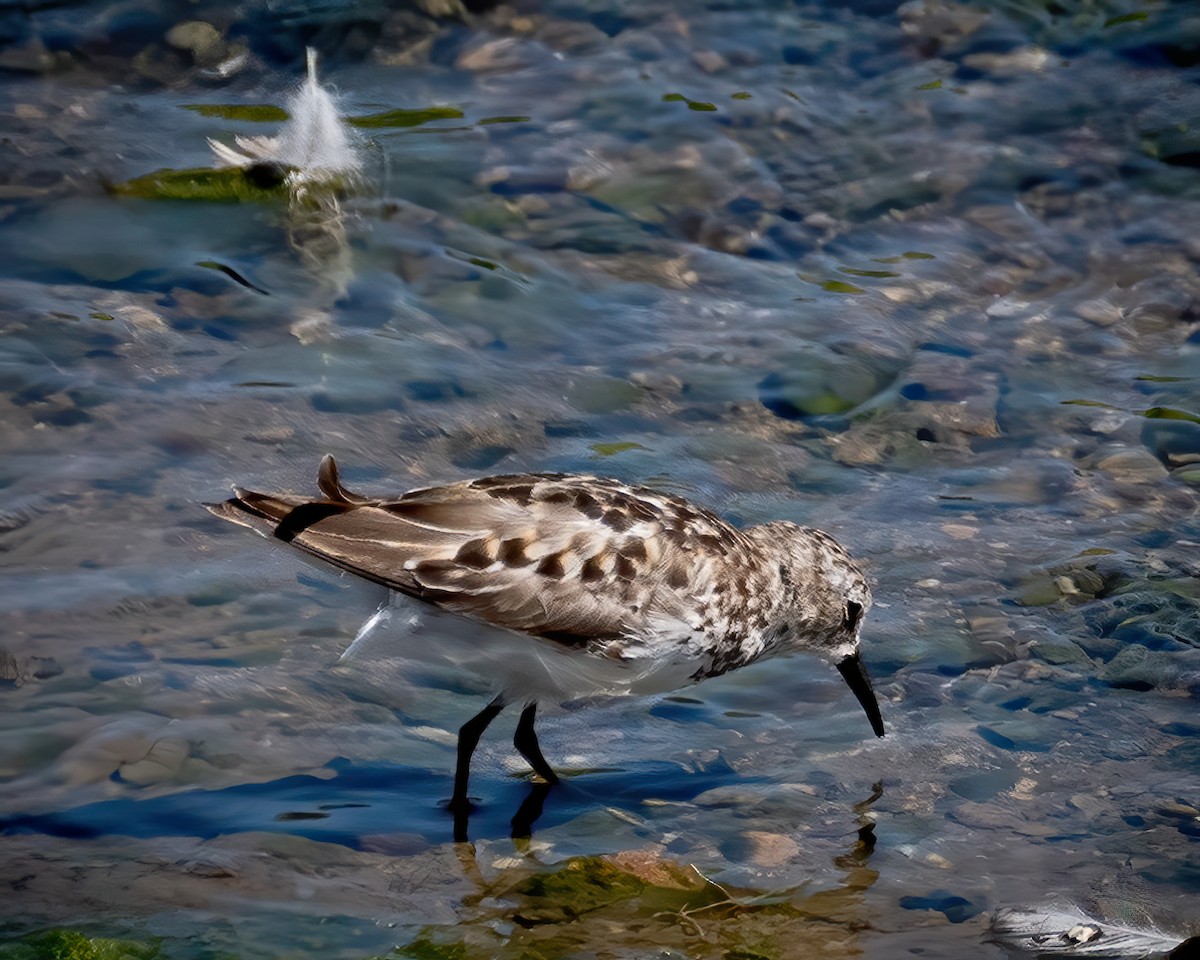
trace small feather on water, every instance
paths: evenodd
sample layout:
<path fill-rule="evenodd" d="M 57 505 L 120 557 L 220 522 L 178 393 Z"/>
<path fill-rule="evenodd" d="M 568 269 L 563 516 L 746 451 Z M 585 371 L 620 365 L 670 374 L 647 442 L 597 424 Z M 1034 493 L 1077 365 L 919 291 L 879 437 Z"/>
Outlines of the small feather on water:
<path fill-rule="evenodd" d="M 1151 960 L 1155 958 L 1179 958 L 1200 956 L 1200 937 L 1184 941 L 1182 936 L 1169 933 L 1150 927 L 1142 928 L 1120 925 L 1093 918 L 1072 907 L 1015 907 L 998 910 L 993 919 L 992 931 L 996 939 L 1041 957 L 1070 957 L 1121 958 L 1129 960 Z"/>
<path fill-rule="evenodd" d="M 266 163 L 277 164 L 291 169 L 290 179 L 297 183 L 316 183 L 344 178 L 355 174 L 361 169 L 361 160 L 353 142 L 353 133 L 341 119 L 334 96 L 318 81 L 315 50 L 308 48 L 307 53 L 307 77 L 288 100 L 286 108 L 290 118 L 276 137 L 235 137 L 233 147 L 212 139 L 208 140 L 218 167 L 234 166 L 243 167 Z"/>

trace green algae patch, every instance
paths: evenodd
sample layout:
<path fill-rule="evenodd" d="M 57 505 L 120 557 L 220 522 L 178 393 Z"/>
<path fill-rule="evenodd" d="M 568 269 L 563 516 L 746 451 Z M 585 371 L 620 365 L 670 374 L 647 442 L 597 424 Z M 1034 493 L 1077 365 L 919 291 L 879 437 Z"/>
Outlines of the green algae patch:
<path fill-rule="evenodd" d="M 470 956 L 465 945 L 457 942 L 439 943 L 427 937 L 422 937 L 405 946 L 400 948 L 390 956 L 404 958 L 408 960 L 467 960 Z"/>
<path fill-rule="evenodd" d="M 871 270 L 841 266 L 838 268 L 840 272 L 852 276 L 871 279 L 874 278 L 891 278 L 898 277 L 901 275 L 895 271 L 877 270 Z"/>
<path fill-rule="evenodd" d="M 89 938 L 76 930 L 62 929 L 53 929 L 28 936 L 18 941 L 0 945 L 0 960 L 160 960 L 165 957 L 158 941 L 139 942 L 106 938 Z"/>
<path fill-rule="evenodd" d="M 567 391 L 567 399 L 575 408 L 587 413 L 600 414 L 615 412 L 629 408 L 641 399 L 641 390 L 635 385 L 624 379 L 608 377 L 600 377 L 577 383 Z"/>
<path fill-rule="evenodd" d="M 1177 420 L 1200 423 L 1200 415 L 1186 411 L 1168 407 L 1156 406 L 1141 412 L 1141 416 L 1150 419 L 1158 419 Z"/>
<path fill-rule="evenodd" d="M 121 183 L 109 185 L 109 192 L 117 196 L 154 200 L 178 200 L 235 203 L 277 203 L 287 200 L 288 190 L 284 184 L 283 169 L 273 170 L 270 177 L 261 177 L 259 169 L 225 168 L 164 169 Z"/>
<path fill-rule="evenodd" d="M 459 109 L 451 107 L 431 107 L 420 109 L 396 109 L 378 113 L 356 117 L 345 118 L 345 122 L 354 127 L 368 129 L 409 128 L 440 120 L 464 118 L 464 113 Z"/>
<path fill-rule="evenodd" d="M 802 408 L 807 413 L 814 416 L 831 415 L 845 412 L 853 408 L 856 404 L 831 392 L 827 392 L 804 398 Z"/>
<path fill-rule="evenodd" d="M 777 368 L 768 373 L 757 385 L 759 402 L 777 416 L 792 420 L 848 413 L 866 403 L 893 384 L 899 372 L 898 360 L 863 354 L 842 353 L 825 348 L 800 351 L 779 357 Z"/>
<path fill-rule="evenodd" d="M 523 914 L 534 911 L 543 923 L 550 918 L 545 914 L 552 913 L 562 920 L 567 920 L 612 904 L 637 897 L 646 889 L 647 883 L 598 857 L 581 857 L 569 860 L 562 868 L 550 873 L 533 876 L 520 885 L 516 893 L 543 902 L 521 910 Z"/>
<path fill-rule="evenodd" d="M 261 123 L 287 121 L 290 117 L 287 111 L 277 106 L 265 104 L 189 104 L 182 107 L 205 117 L 219 118 L 232 121 L 241 121 Z"/>
<path fill-rule="evenodd" d="M 647 449 L 644 445 L 631 441 L 618 441 L 614 442 L 600 442 L 591 444 L 590 449 L 599 456 L 604 457 L 613 456 L 631 450 L 642 450 Z"/>
<path fill-rule="evenodd" d="M 845 281 L 834 279 L 827 279 L 799 274 L 801 280 L 813 284 L 830 293 L 858 295 L 868 293 L 865 289 Z"/>
<path fill-rule="evenodd" d="M 926 252 L 914 251 L 907 251 L 903 253 L 895 256 L 872 258 L 875 262 L 886 264 L 895 264 L 900 263 L 906 260 L 929 260 L 936 259 L 935 255 Z"/>
<path fill-rule="evenodd" d="M 703 876 L 694 867 L 665 858 L 653 850 L 632 850 L 601 856 L 580 856 L 530 874 L 531 863 L 507 870 L 490 885 L 490 895 L 456 924 L 424 927 L 408 944 L 397 947 L 387 960 L 526 960 L 589 956 L 639 957 L 651 954 L 732 960 L 778 960 L 799 955 L 817 960 L 839 960 L 853 952 L 853 931 L 860 926 L 862 891 L 874 883 L 875 871 L 851 865 L 843 887 L 806 896 L 796 888 L 766 892 L 725 887 Z M 773 835 L 755 834 L 761 841 Z"/>
<path fill-rule="evenodd" d="M 1036 607 L 1052 605 L 1058 602 L 1064 595 L 1051 577 L 1043 573 L 1027 578 L 1021 585 L 1014 599 L 1018 605 L 1025 607 Z"/>
<path fill-rule="evenodd" d="M 1106 29 L 1111 27 L 1129 23 L 1144 21 L 1148 19 L 1149 14 L 1145 11 L 1136 11 L 1108 18 L 1103 25 Z"/>
<path fill-rule="evenodd" d="M 663 102 L 685 102 L 690 110 L 701 112 L 714 112 L 718 109 L 716 105 L 710 102 L 696 101 L 689 98 L 680 93 L 668 93 L 661 98 Z"/>
<path fill-rule="evenodd" d="M 919 85 L 914 88 L 919 91 L 923 91 L 941 89 L 943 82 L 940 78 L 924 84 Z"/>
<path fill-rule="evenodd" d="M 478 125 L 486 125 L 501 124 L 531 122 L 531 117 L 526 116 L 515 115 L 511 116 L 500 116 L 484 118 L 477 121 Z"/>
<path fill-rule="evenodd" d="M 844 413 L 854 408 L 857 404 L 838 395 L 831 391 L 806 394 L 799 392 L 790 393 L 785 402 L 791 404 L 795 411 L 791 418 L 799 416 L 826 416 Z"/>

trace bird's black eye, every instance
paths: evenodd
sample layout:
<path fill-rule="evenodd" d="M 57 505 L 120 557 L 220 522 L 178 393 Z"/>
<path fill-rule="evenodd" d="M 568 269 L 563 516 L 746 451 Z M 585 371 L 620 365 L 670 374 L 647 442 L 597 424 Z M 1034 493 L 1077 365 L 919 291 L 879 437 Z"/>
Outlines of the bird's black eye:
<path fill-rule="evenodd" d="M 844 627 L 849 632 L 854 632 L 857 628 L 863 613 L 863 606 L 855 601 L 847 601 L 844 618 Z"/>

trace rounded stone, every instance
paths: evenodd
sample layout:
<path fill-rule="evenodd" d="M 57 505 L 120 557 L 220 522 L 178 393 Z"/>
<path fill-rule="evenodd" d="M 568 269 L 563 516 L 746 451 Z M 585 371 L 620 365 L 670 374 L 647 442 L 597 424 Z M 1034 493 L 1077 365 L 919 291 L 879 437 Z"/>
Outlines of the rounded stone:
<path fill-rule="evenodd" d="M 747 831 L 722 844 L 722 851 L 734 861 L 750 863 L 760 867 L 771 868 L 783 866 L 799 855 L 799 845 L 791 838 L 782 834 L 764 831 Z"/>
<path fill-rule="evenodd" d="M 1142 441 L 1157 458 L 1168 467 L 1172 467 L 1200 461 L 1200 423 L 1177 419 L 1148 419 L 1142 430 Z"/>
<path fill-rule="evenodd" d="M 1146 450 L 1136 449 L 1114 451 L 1096 463 L 1098 468 L 1114 477 L 1118 481 L 1128 483 L 1144 483 L 1157 481 L 1166 477 L 1167 472 L 1160 461 Z"/>
<path fill-rule="evenodd" d="M 1101 678 L 1113 687 L 1142 691 L 1146 691 L 1156 688 L 1169 688 L 1179 675 L 1179 667 L 1174 657 L 1167 653 L 1152 651 L 1141 645 L 1131 645 L 1124 648 L 1101 672 Z"/>
<path fill-rule="evenodd" d="M 196 59 L 204 58 L 222 45 L 221 33 L 210 24 L 203 21 L 194 20 L 180 23 L 171 28 L 165 36 L 166 42 L 174 48 L 191 52 Z"/>

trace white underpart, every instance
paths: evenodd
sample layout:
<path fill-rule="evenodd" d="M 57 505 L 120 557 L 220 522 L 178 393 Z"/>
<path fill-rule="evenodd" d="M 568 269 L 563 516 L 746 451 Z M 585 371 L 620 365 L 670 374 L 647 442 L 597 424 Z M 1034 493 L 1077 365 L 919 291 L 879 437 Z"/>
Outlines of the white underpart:
<path fill-rule="evenodd" d="M 409 679 L 428 675 L 432 684 L 438 676 L 459 677 L 464 670 L 511 702 L 537 700 L 552 704 L 595 698 L 666 693 L 686 685 L 698 666 L 695 650 L 675 645 L 674 656 L 668 655 L 657 644 L 630 648 L 626 657 L 613 658 L 494 627 L 456 614 L 424 606 L 402 595 L 395 595 L 365 622 L 338 661 L 376 674 L 399 670 Z M 674 621 L 667 629 L 689 629 L 681 621 Z"/>

